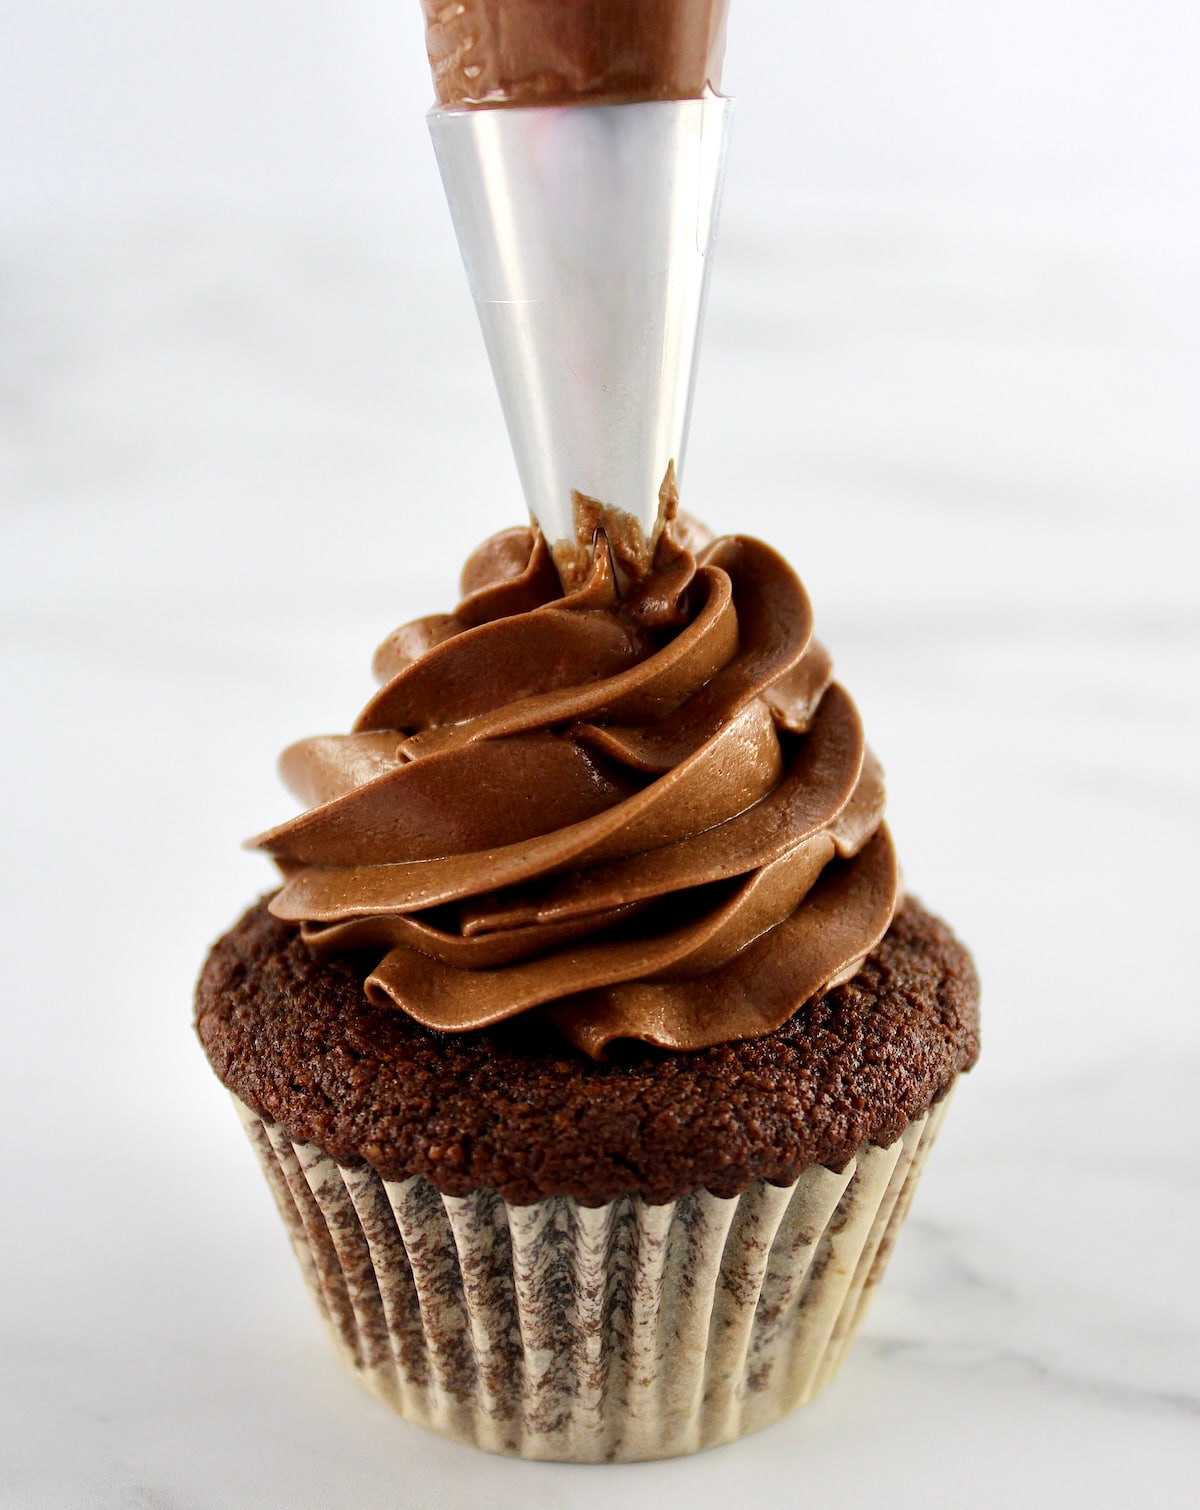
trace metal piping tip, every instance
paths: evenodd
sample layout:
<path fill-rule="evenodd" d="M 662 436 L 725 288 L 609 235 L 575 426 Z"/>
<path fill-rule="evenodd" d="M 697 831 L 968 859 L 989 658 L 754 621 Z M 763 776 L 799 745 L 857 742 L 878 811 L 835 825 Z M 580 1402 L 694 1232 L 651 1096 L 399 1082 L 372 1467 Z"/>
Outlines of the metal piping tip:
<path fill-rule="evenodd" d="M 660 524 L 660 489 L 682 470 L 733 103 L 712 95 L 702 99 L 595 106 L 477 109 L 434 108 L 428 115 L 433 142 L 529 509 L 562 566 L 574 550 L 590 553 L 595 520 L 611 509 L 626 540 L 640 540 L 628 564 L 648 566 Z"/>

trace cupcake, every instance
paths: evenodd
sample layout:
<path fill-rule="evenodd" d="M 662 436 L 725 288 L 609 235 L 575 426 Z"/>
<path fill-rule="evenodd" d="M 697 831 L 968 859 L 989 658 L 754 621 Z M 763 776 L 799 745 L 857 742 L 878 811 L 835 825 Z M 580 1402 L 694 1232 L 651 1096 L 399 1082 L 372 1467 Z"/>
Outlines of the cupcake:
<path fill-rule="evenodd" d="M 839 1365 L 884 1267 L 956 1080 L 977 1057 L 977 985 L 969 957 L 945 927 L 904 894 L 883 814 L 883 784 L 852 704 L 815 639 L 804 588 L 777 553 L 748 537 L 710 538 L 675 516 L 672 494 L 650 568 L 634 575 L 598 529 L 588 572 L 567 591 L 537 529 L 506 530 L 467 561 L 458 608 L 397 629 L 374 659 L 380 686 L 348 734 L 307 739 L 283 753 L 282 774 L 306 810 L 252 842 L 277 862 L 284 883 L 215 945 L 198 983 L 197 1032 L 259 1155 L 309 1286 L 342 1357 L 369 1389 L 410 1420 L 496 1452 L 578 1461 L 632 1460 L 690 1453 L 765 1425 L 812 1397 Z"/>
<path fill-rule="evenodd" d="M 956 1080 L 977 1055 L 976 984 L 969 959 L 945 928 L 904 895 L 883 812 L 882 776 L 812 627 L 805 590 L 775 551 L 747 537 L 712 538 L 676 515 L 675 462 L 682 458 L 731 112 L 718 88 L 727 0 L 468 0 L 449 7 L 426 0 L 427 40 L 439 105 L 430 115 L 435 147 L 534 527 L 497 534 L 468 559 L 457 609 L 403 626 L 376 653 L 379 687 L 349 734 L 307 739 L 284 753 L 281 771 L 306 810 L 253 841 L 278 864 L 283 884 L 215 945 L 197 987 L 197 1031 L 258 1152 L 304 1273 L 342 1357 L 369 1389 L 410 1420 L 493 1451 L 572 1461 L 636 1460 L 692 1452 L 765 1425 L 812 1396 L 837 1368 L 881 1274 Z"/>

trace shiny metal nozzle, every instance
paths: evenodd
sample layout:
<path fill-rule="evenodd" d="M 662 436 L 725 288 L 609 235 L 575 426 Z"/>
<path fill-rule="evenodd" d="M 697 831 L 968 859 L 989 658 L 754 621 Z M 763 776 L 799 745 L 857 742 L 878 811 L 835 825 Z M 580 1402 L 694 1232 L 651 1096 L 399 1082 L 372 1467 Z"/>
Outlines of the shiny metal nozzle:
<path fill-rule="evenodd" d="M 703 99 L 591 106 L 478 109 L 435 108 L 428 114 L 432 138 L 528 506 L 549 543 L 589 544 L 576 539 L 575 495 L 634 516 L 651 551 L 659 522 L 659 494 L 671 464 L 682 470 L 732 111 L 731 101 L 710 94 Z"/>

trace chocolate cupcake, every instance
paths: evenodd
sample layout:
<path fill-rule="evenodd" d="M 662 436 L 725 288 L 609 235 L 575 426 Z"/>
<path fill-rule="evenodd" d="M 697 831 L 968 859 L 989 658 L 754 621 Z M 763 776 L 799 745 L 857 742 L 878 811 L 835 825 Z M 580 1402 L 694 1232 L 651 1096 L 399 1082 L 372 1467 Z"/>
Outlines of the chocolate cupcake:
<path fill-rule="evenodd" d="M 254 841 L 277 861 L 285 883 L 215 946 L 198 984 L 197 1029 L 257 1148 L 309 1283 L 347 1363 L 407 1418 L 496 1451 L 588 1462 L 669 1456 L 734 1438 L 809 1399 L 837 1367 L 885 1263 L 955 1080 L 977 1056 L 977 986 L 969 959 L 944 926 L 902 896 L 879 777 L 854 708 L 812 635 L 809 602 L 791 569 L 762 543 L 733 536 L 714 541 L 669 519 L 648 572 L 632 578 L 599 531 L 588 577 L 565 594 L 541 535 L 523 528 L 494 537 L 467 562 L 458 609 L 398 629 L 375 657 L 381 686 L 350 734 L 307 740 L 284 753 L 282 773 L 309 810 Z"/>

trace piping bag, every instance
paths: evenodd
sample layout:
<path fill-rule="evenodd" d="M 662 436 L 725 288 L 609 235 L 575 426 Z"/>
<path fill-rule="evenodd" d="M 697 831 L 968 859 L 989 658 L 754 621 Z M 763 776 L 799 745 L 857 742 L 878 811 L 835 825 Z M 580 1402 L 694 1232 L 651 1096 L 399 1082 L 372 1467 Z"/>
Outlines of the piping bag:
<path fill-rule="evenodd" d="M 625 573 L 635 579 L 647 571 L 683 465 L 733 104 L 717 94 L 727 0 L 424 0 L 428 49 L 439 101 L 427 120 L 526 500 L 569 590 L 588 575 L 597 528 L 603 528 Z"/>

